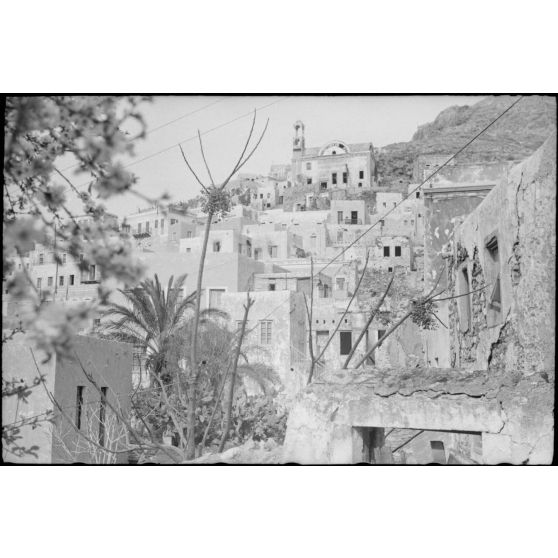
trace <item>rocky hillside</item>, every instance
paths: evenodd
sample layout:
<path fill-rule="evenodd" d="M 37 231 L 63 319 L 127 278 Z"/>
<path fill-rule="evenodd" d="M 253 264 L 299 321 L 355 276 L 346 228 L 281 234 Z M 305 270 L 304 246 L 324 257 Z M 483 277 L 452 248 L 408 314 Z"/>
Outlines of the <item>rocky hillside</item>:
<path fill-rule="evenodd" d="M 508 96 L 490 96 L 471 106 L 455 106 L 447 108 L 438 115 L 434 121 L 420 126 L 410 141 L 388 145 L 381 149 L 378 155 L 378 170 L 382 185 L 411 181 L 414 158 L 420 154 L 453 154 L 515 101 L 516 97 Z M 456 162 L 521 160 L 533 153 L 556 128 L 556 100 L 549 96 L 526 96 L 520 102 L 460 155 Z"/>

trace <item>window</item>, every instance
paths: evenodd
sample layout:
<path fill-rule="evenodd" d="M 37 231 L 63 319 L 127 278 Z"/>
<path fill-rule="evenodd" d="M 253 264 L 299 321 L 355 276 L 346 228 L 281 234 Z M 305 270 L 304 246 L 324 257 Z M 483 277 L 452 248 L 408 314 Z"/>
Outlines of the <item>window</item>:
<path fill-rule="evenodd" d="M 307 185 L 311 185 L 312 183 L 312 178 L 307 178 L 306 183 L 307 181 Z"/>
<path fill-rule="evenodd" d="M 278 200 L 279 205 L 282 205 L 283 203 L 284 198 L 283 196 L 279 196 L 279 202 Z"/>
<path fill-rule="evenodd" d="M 485 242 L 485 254 L 486 252 L 485 264 L 486 282 L 490 284 L 489 290 L 487 316 L 488 327 L 492 327 L 502 322 L 502 303 L 500 273 L 500 265 L 498 243 L 498 239 L 496 234 L 492 234 Z"/>
<path fill-rule="evenodd" d="M 364 172 L 365 171 L 361 170 L 359 172 L 359 179 L 363 179 L 364 177 Z"/>
<path fill-rule="evenodd" d="M 59 279 L 59 286 L 64 286 L 64 276 L 60 276 Z"/>
<path fill-rule="evenodd" d="M 416 195 L 416 198 L 420 198 L 420 192 L 417 191 L 415 195 Z"/>
<path fill-rule="evenodd" d="M 388 206 L 387 205 L 386 202 L 383 202 L 383 206 L 384 208 Z"/>
<path fill-rule="evenodd" d="M 155 220 L 154 224 L 154 228 L 157 229 L 158 227 L 159 221 L 157 220 Z"/>
<path fill-rule="evenodd" d="M 62 265 L 65 265 L 66 263 L 67 255 L 68 254 L 64 253 L 62 255 Z"/>
<path fill-rule="evenodd" d="M 69 285 L 72 286 L 74 285 L 75 281 L 75 277 L 74 275 L 70 275 L 69 278 Z"/>
<path fill-rule="evenodd" d="M 192 231 L 187 231 L 186 236 L 186 238 L 191 238 L 192 236 Z"/>
<path fill-rule="evenodd" d="M 323 298 L 329 298 L 329 292 L 330 288 L 329 285 L 325 284 L 323 286 Z"/>
<path fill-rule="evenodd" d="M 272 326 L 272 320 L 265 320 L 260 322 L 260 338 L 261 344 L 266 345 L 271 344 Z"/>
<path fill-rule="evenodd" d="M 269 256 L 273 258 L 277 258 L 277 254 L 278 248 L 277 246 L 268 246 Z"/>
<path fill-rule="evenodd" d="M 39 265 L 42 265 L 44 262 L 44 254 L 39 254 Z"/>
<path fill-rule="evenodd" d="M 94 322 L 94 326 L 100 326 L 101 322 L 101 319 L 100 318 L 96 318 L 92 321 Z"/>
<path fill-rule="evenodd" d="M 343 277 L 337 277 L 336 280 L 336 286 L 337 290 L 339 290 L 343 291 L 345 288 L 345 278 Z"/>
<path fill-rule="evenodd" d="M 396 207 L 397 205 L 397 203 L 395 202 L 393 202 L 393 207 Z"/>
<path fill-rule="evenodd" d="M 76 416 L 75 423 L 78 430 L 81 429 L 82 416 L 83 400 L 84 391 L 85 387 L 83 386 L 77 386 L 76 401 Z"/>
<path fill-rule="evenodd" d="M 337 242 L 339 243 L 343 242 L 343 232 L 342 230 L 338 230 L 337 233 Z"/>
<path fill-rule="evenodd" d="M 340 331 L 340 355 L 347 355 L 350 353 L 352 346 L 352 331 Z"/>
<path fill-rule="evenodd" d="M 260 193 L 260 199 L 263 199 L 263 193 Z"/>
<path fill-rule="evenodd" d="M 140 223 L 138 223 L 137 228 L 138 234 L 141 234 L 142 230 L 142 224 Z"/>
<path fill-rule="evenodd" d="M 213 252 L 220 252 L 221 248 L 221 242 L 219 241 L 215 241 L 213 244 Z"/>
<path fill-rule="evenodd" d="M 106 402 L 108 387 L 101 387 L 101 395 L 99 411 L 99 442 L 98 442 L 100 446 L 104 446 L 105 436 L 105 428 L 106 406 Z"/>
<path fill-rule="evenodd" d="M 343 224 L 343 211 L 337 211 L 337 220 L 338 224 Z"/>
<path fill-rule="evenodd" d="M 360 188 L 362 187 L 362 183 L 360 181 L 358 184 L 359 189 Z"/>
<path fill-rule="evenodd" d="M 380 341 L 385 334 L 387 332 L 384 330 L 378 330 L 377 333 L 377 340 Z"/>
<path fill-rule="evenodd" d="M 312 169 L 312 165 L 311 162 L 307 162 L 306 165 L 306 170 L 310 170 Z"/>
<path fill-rule="evenodd" d="M 165 223 L 164 219 L 161 219 L 160 222 L 161 231 L 163 231 L 164 227 L 164 223 Z"/>
<path fill-rule="evenodd" d="M 209 289 L 209 307 L 212 308 L 217 308 L 220 306 L 221 302 L 221 298 L 223 294 L 225 291 L 225 289 Z"/>
<path fill-rule="evenodd" d="M 383 256 L 386 257 L 390 257 L 390 247 L 388 246 L 384 246 L 383 249 Z"/>
<path fill-rule="evenodd" d="M 270 193 L 267 193 L 267 197 L 268 199 L 272 196 L 271 195 Z"/>
<path fill-rule="evenodd" d="M 327 182 L 321 182 L 320 185 L 321 190 L 324 191 L 322 190 L 327 190 Z"/>
<path fill-rule="evenodd" d="M 50 287 L 53 285 L 53 277 L 51 276 L 47 278 L 47 286 Z"/>
<path fill-rule="evenodd" d="M 42 285 L 42 278 L 37 278 L 37 288 L 40 289 L 41 289 Z"/>
<path fill-rule="evenodd" d="M 401 251 L 401 246 L 395 246 L 395 257 L 401 257 L 402 252 Z"/>
<path fill-rule="evenodd" d="M 342 175 L 342 180 L 343 184 L 347 184 L 348 173 L 347 172 L 343 172 Z"/>
<path fill-rule="evenodd" d="M 337 184 L 337 173 L 332 173 L 332 184 L 335 185 Z"/>
<path fill-rule="evenodd" d="M 190 253 L 191 251 L 191 247 L 187 247 L 186 250 L 187 253 Z"/>
<path fill-rule="evenodd" d="M 462 333 L 468 331 L 471 326 L 471 314 L 470 295 L 466 294 L 470 292 L 470 284 L 467 263 L 464 263 L 458 272 L 458 294 L 461 295 L 457 300 L 458 301 L 460 329 Z"/>
<path fill-rule="evenodd" d="M 276 286 L 275 282 L 270 282 L 268 285 L 268 290 L 270 291 L 274 291 L 276 290 Z"/>

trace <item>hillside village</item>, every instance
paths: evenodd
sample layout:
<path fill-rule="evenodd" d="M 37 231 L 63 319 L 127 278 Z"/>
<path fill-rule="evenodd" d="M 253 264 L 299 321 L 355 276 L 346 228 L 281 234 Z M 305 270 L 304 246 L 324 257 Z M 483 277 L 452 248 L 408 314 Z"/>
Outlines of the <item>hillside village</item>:
<path fill-rule="evenodd" d="M 336 463 L 447 464 L 550 463 L 553 451 L 556 145 L 555 108 L 543 137 L 527 154 L 523 150 L 475 157 L 452 157 L 456 150 L 431 145 L 448 121 L 420 128 L 412 143 L 429 138 L 429 148 L 414 147 L 402 173 L 393 162 L 394 148 L 376 148 L 371 137 L 354 144 L 343 141 L 343 130 L 331 130 L 331 141 L 316 146 L 302 119 L 292 124 L 292 160 L 270 166 L 267 175 L 239 172 L 227 185 L 231 210 L 212 219 L 203 276 L 202 309 L 220 311 L 219 326 L 233 333 L 242 327 L 247 362 L 273 373 L 272 403 L 283 418 L 280 434 L 228 443 L 224 452 L 211 445 L 195 462 Z M 148 278 L 157 277 L 164 290 L 171 279 L 187 274 L 176 295 L 178 303 L 195 291 L 207 217 L 198 198 L 169 205 L 159 204 L 128 214 L 123 220 L 110 215 L 116 232 L 126 234 Z M 110 390 L 119 395 L 122 409 L 133 414 L 129 394 L 152 388 L 145 348 L 108 340 L 103 333 L 112 316 L 99 313 L 81 332 L 79 344 L 83 362 L 93 363 Z M 15 271 L 25 268 L 37 289 L 53 301 L 69 307 L 98 297 L 99 269 L 94 265 L 83 266 L 66 253 L 56 257 L 51 246 L 36 244 L 15 265 Z M 55 358 L 48 363 L 52 392 L 64 408 L 85 406 L 83 381 L 71 377 L 72 364 Z M 32 377 L 34 371 L 23 336 L 16 337 L 3 352 L 3 368 Z M 3 329 L 17 325 L 25 308 L 3 289 Z M 44 429 L 32 433 L 41 441 L 40 461 L 66 461 Z M 253 377 L 242 379 L 245 397 L 269 394 Z M 167 447 L 177 446 L 177 431 L 171 423 L 162 437 Z M 450 125 L 463 125 L 463 111 L 455 111 Z M 116 291 L 110 302 L 125 305 L 125 295 Z M 161 451 L 148 459 L 166 463 L 170 458 Z M 96 218 L 82 215 L 78 221 L 85 227 Z M 41 397 L 35 407 L 53 404 Z M 77 461 L 91 458 L 78 452 Z M 15 410 L 4 406 L 11 419 Z"/>

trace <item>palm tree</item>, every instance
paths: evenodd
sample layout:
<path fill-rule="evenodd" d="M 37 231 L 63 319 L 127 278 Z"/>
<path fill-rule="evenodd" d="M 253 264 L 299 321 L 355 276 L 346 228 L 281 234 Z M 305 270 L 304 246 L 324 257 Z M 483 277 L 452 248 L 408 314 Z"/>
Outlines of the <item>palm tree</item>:
<path fill-rule="evenodd" d="M 174 276 L 170 277 L 165 293 L 156 273 L 153 280 L 147 278 L 132 290 L 119 290 L 127 301 L 128 305 L 114 304 L 106 311 L 105 316 L 114 318 L 104 328 L 104 335 L 117 340 L 130 343 L 141 348 L 147 358 L 146 365 L 151 376 L 151 384 L 154 377 L 167 380 L 165 371 L 167 360 L 167 356 L 173 337 L 185 321 L 187 312 L 194 309 L 194 302 L 196 298 L 196 292 L 191 293 L 182 300 L 178 300 L 187 275 L 181 275 L 174 283 Z"/>

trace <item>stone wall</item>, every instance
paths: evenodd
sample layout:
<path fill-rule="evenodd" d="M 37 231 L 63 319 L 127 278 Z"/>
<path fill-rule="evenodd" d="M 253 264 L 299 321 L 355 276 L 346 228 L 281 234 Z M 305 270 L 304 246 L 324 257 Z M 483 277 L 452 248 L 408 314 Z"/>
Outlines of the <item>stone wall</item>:
<path fill-rule="evenodd" d="M 284 458 L 286 462 L 309 463 L 352 463 L 362 461 L 362 430 L 367 428 L 424 430 L 453 434 L 452 450 L 464 452 L 462 459 L 467 460 L 480 450 L 473 440 L 480 434 L 482 446 L 480 462 L 486 464 L 500 463 L 551 464 L 553 455 L 553 380 L 547 380 L 541 373 L 523 379 L 521 372 L 510 378 L 497 377 L 486 371 L 417 368 L 409 369 L 346 371 L 340 370 L 324 375 L 298 395 L 289 415 L 284 446 Z"/>
<path fill-rule="evenodd" d="M 450 272 L 450 292 L 456 295 L 462 294 L 457 275 L 467 270 L 471 279 L 471 290 L 481 290 L 471 295 L 471 326 L 467 329 L 460 326 L 465 308 L 459 304 L 459 298 L 450 302 L 451 342 L 451 359 L 456 365 L 504 371 L 522 370 L 526 374 L 541 372 L 554 375 L 555 313 L 556 205 L 556 136 L 554 135 L 531 157 L 511 170 L 509 176 L 497 186 L 455 232 L 448 261 Z M 498 242 L 499 272 L 501 303 L 500 320 L 490 316 L 489 299 L 492 293 L 495 272 L 490 273 L 490 256 L 485 246 L 486 240 L 496 234 Z"/>

